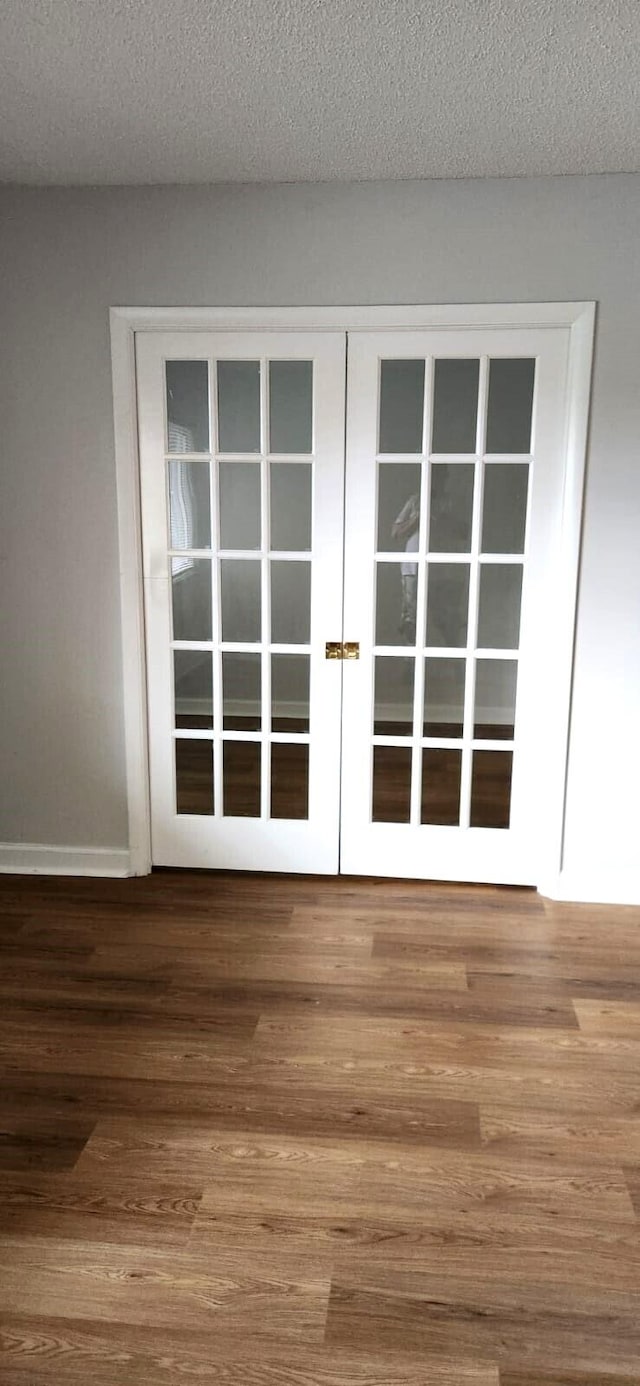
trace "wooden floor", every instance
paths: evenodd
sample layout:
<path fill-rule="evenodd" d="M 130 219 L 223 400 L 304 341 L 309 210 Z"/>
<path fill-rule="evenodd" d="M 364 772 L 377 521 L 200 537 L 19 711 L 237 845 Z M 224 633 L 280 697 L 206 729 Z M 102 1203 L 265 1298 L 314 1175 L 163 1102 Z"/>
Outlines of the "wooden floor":
<path fill-rule="evenodd" d="M 160 872 L 137 882 L 1 878 L 0 1377 L 3 1386 L 180 1386 L 446 1386 L 619 1386 L 640 1381 L 640 911 L 551 904 L 528 891 L 328 879 L 291 879 Z"/>

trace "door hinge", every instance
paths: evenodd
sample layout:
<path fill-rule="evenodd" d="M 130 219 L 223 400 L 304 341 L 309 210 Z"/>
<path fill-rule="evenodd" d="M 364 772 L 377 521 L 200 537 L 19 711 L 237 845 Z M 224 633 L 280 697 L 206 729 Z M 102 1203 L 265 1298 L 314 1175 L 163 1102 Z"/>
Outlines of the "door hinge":
<path fill-rule="evenodd" d="M 355 660 L 359 659 L 360 649 L 359 642 L 355 641 L 342 642 L 338 641 L 326 642 L 325 649 L 325 658 L 333 660 Z"/>

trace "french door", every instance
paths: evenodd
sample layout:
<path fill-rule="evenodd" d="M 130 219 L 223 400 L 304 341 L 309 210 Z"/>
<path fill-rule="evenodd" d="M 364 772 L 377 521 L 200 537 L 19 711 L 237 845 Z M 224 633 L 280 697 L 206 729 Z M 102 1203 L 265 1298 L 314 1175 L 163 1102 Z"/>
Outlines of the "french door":
<path fill-rule="evenodd" d="M 345 334 L 176 334 L 141 335 L 137 340 L 137 360 L 147 662 L 152 848 L 154 864 L 333 873 L 338 869 L 340 777 L 341 667 L 325 659 L 325 641 L 341 632 L 344 468 Z"/>
<path fill-rule="evenodd" d="M 554 675 L 556 579 L 564 479 L 568 329 L 481 328 L 356 332 L 345 332 L 143 332 L 136 337 L 147 660 L 152 849 L 155 864 L 537 883 L 546 844 L 545 784 L 558 744 Z"/>

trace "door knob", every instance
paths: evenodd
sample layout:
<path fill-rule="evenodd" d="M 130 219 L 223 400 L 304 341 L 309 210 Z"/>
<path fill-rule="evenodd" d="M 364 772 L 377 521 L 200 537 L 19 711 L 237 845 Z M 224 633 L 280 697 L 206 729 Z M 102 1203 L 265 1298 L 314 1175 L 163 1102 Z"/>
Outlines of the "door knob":
<path fill-rule="evenodd" d="M 360 649 L 359 642 L 353 641 L 348 642 L 334 641 L 325 643 L 325 658 L 332 660 L 354 660 L 359 659 L 359 655 Z"/>

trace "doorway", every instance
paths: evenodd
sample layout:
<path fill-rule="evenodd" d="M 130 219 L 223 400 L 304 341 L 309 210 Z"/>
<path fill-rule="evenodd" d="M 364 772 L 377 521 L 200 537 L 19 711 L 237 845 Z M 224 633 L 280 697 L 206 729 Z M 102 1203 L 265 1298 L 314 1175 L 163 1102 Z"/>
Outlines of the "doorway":
<path fill-rule="evenodd" d="M 569 437 L 577 372 L 571 322 L 539 322 L 529 306 L 525 325 L 516 310 L 485 309 L 480 322 L 452 321 L 413 326 L 418 310 L 404 310 L 406 326 L 353 324 L 312 327 L 241 323 L 218 330 L 142 330 L 136 333 L 136 353 L 152 861 L 158 865 L 396 876 L 538 884 L 560 851 L 577 544 L 567 546 L 580 496 L 580 439 Z M 589 379 L 583 350 L 582 394 Z"/>

